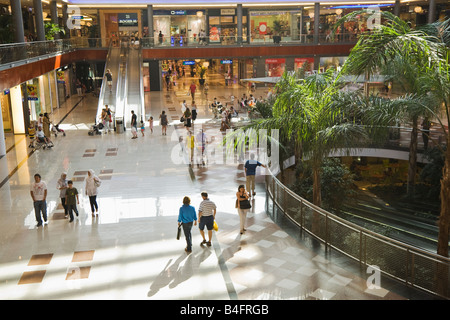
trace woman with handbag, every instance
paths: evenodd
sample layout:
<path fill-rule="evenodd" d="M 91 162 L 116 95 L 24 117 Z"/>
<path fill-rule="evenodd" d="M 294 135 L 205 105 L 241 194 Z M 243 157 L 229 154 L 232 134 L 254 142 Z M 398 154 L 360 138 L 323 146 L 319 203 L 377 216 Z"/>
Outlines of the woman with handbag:
<path fill-rule="evenodd" d="M 246 231 L 245 226 L 246 217 L 248 212 L 251 207 L 251 205 L 249 201 L 249 196 L 246 190 L 245 189 L 244 185 L 240 185 L 236 194 L 236 207 L 238 210 L 239 215 L 240 219 L 240 234 L 242 234 Z"/>
<path fill-rule="evenodd" d="M 178 227 L 181 226 L 185 235 L 187 245 L 185 250 L 188 254 L 192 252 L 192 237 L 191 230 L 193 225 L 197 226 L 197 217 L 196 212 L 194 207 L 190 205 L 190 198 L 186 196 L 183 199 L 183 204 L 179 210 L 178 223 Z"/>
<path fill-rule="evenodd" d="M 93 218 L 95 216 L 94 213 L 94 209 L 95 211 L 98 216 L 98 205 L 96 200 L 97 194 L 97 189 L 101 184 L 101 180 L 97 177 L 92 169 L 88 170 L 88 175 L 86 179 L 85 193 L 89 198 L 92 214 Z"/>

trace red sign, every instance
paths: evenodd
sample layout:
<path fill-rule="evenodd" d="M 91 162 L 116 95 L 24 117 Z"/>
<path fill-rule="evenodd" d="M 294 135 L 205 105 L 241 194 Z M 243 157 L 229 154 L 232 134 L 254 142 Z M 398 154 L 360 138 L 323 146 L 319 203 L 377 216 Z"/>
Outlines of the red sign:
<path fill-rule="evenodd" d="M 277 59 L 267 59 L 265 60 L 265 64 L 284 64 L 285 62 L 285 58 L 279 58 Z"/>
<path fill-rule="evenodd" d="M 260 22 L 259 25 L 259 34 L 263 35 L 267 34 L 267 22 Z"/>

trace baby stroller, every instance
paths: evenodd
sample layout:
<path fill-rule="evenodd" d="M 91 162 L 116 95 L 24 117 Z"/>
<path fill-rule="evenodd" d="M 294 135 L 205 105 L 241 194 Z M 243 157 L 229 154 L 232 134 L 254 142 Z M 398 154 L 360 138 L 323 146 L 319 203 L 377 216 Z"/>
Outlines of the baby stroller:
<path fill-rule="evenodd" d="M 59 125 L 52 125 L 52 132 L 55 136 L 56 138 L 58 133 L 62 133 L 64 137 L 66 135 L 64 130 L 60 129 L 59 130 Z"/>
<path fill-rule="evenodd" d="M 96 135 L 100 135 L 103 133 L 99 130 L 103 129 L 103 124 L 101 123 L 97 124 L 99 125 L 94 125 L 92 126 L 90 132 L 89 130 L 88 135 L 92 136 Z"/>

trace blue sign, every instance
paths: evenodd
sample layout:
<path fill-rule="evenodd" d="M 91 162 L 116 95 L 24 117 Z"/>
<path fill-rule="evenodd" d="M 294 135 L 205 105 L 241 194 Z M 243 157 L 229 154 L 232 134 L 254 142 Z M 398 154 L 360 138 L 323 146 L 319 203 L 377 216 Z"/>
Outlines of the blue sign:
<path fill-rule="evenodd" d="M 231 64 L 234 62 L 231 60 L 221 60 L 221 64 Z"/>
<path fill-rule="evenodd" d="M 194 61 L 183 61 L 183 65 L 195 65 L 196 62 Z"/>

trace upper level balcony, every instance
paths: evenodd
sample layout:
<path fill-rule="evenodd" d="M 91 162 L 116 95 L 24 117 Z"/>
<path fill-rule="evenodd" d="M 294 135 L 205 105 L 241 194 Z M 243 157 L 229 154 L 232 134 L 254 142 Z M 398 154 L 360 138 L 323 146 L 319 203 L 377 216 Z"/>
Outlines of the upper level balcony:
<path fill-rule="evenodd" d="M 20 43 L 4 44 L 0 45 L 0 70 L 8 69 L 20 65 L 41 60 L 50 57 L 82 49 L 103 50 L 107 50 L 111 46 L 127 45 L 131 47 L 137 47 L 141 46 L 143 50 L 150 49 L 161 49 L 166 50 L 184 48 L 184 49 L 205 48 L 205 47 L 218 49 L 238 47 L 243 48 L 256 48 L 260 47 L 273 48 L 287 46 L 291 47 L 304 46 L 337 45 L 344 45 L 351 47 L 357 42 L 358 34 L 342 33 L 333 35 L 329 34 L 310 35 L 304 34 L 300 34 L 296 37 L 287 39 L 275 36 L 265 36 L 251 41 L 233 36 L 223 36 L 218 38 L 216 42 L 209 39 L 194 37 L 186 38 L 173 36 L 162 41 L 156 37 L 137 39 L 126 37 L 114 39 L 77 37 L 68 39 L 45 41 L 37 41 Z"/>

